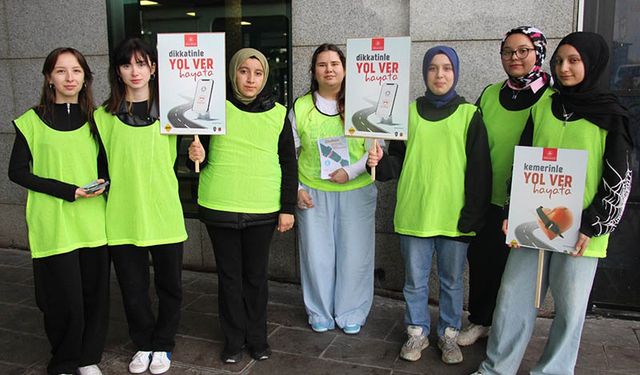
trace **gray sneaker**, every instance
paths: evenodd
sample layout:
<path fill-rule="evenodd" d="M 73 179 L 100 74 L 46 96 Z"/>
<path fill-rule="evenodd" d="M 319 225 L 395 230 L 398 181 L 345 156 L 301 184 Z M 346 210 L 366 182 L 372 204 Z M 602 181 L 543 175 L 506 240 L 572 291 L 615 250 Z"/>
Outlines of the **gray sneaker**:
<path fill-rule="evenodd" d="M 425 335 L 423 335 L 423 331 L 422 327 L 409 325 L 407 329 L 408 340 L 404 343 L 401 349 L 400 356 L 403 359 L 409 361 L 416 361 L 420 359 L 422 350 L 426 349 L 429 345 L 428 337 Z"/>
<path fill-rule="evenodd" d="M 460 346 L 468 346 L 473 344 L 479 339 L 488 336 L 490 331 L 490 326 L 477 325 L 471 322 L 467 327 L 460 332 L 457 339 L 457 344 Z"/>
<path fill-rule="evenodd" d="M 445 330 L 444 335 L 439 338 L 438 345 L 442 352 L 441 360 L 447 364 L 455 364 L 459 363 L 463 361 L 463 356 L 461 351 L 456 341 L 459 333 L 457 329 L 451 327 L 447 327 Z"/>

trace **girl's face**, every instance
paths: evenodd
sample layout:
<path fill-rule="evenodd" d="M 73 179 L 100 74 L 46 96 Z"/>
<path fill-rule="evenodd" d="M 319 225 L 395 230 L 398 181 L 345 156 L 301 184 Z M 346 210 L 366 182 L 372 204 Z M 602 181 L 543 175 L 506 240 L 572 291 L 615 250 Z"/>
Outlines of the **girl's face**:
<path fill-rule="evenodd" d="M 526 35 L 519 33 L 514 33 L 506 39 L 501 52 L 501 60 L 504 70 L 509 76 L 516 77 L 522 77 L 528 74 L 534 66 L 536 61 L 536 55 L 533 44 L 530 39 Z M 511 53 L 506 56 L 502 56 L 502 53 Z M 518 56 L 527 55 L 523 57 Z"/>
<path fill-rule="evenodd" d="M 79 94 L 83 87 L 84 81 L 84 72 L 77 59 L 72 53 L 61 53 L 58 57 L 53 69 L 49 76 L 49 82 L 54 86 L 56 103 L 77 103 Z"/>
<path fill-rule="evenodd" d="M 566 87 L 572 87 L 578 85 L 584 80 L 585 74 L 585 67 L 579 52 L 572 46 L 568 44 L 562 44 L 556 52 L 554 64 L 555 74 L 562 85 Z"/>
<path fill-rule="evenodd" d="M 333 88 L 340 87 L 345 76 L 344 68 L 341 61 L 338 53 L 334 51 L 323 51 L 317 55 L 316 62 L 314 68 L 314 76 L 318 83 L 320 88 Z"/>
<path fill-rule="evenodd" d="M 427 81 L 426 83 L 429 91 L 438 96 L 446 94 L 451 88 L 455 78 L 453 66 L 451 62 L 447 56 L 443 54 L 436 54 L 427 68 Z"/>
<path fill-rule="evenodd" d="M 258 94 L 264 80 L 265 80 L 265 76 L 263 67 L 259 60 L 254 58 L 248 58 L 239 66 L 236 72 L 236 86 L 241 94 L 249 98 L 255 98 Z"/>
<path fill-rule="evenodd" d="M 148 86 L 151 75 L 155 73 L 155 65 L 149 60 L 136 53 L 132 55 L 130 62 L 119 66 L 118 69 L 118 73 L 126 87 L 127 91 L 133 90 L 135 91 L 143 89 L 148 89 Z"/>

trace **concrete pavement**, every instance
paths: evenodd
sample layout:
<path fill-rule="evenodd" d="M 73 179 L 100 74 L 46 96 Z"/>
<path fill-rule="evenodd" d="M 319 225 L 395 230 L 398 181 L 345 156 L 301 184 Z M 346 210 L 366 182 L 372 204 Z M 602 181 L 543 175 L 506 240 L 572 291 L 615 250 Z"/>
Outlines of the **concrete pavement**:
<path fill-rule="evenodd" d="M 446 365 L 441 362 L 436 337 L 431 335 L 431 346 L 424 351 L 421 359 L 414 363 L 399 359 L 398 354 L 405 337 L 402 320 L 404 308 L 403 301 L 376 296 L 373 308 L 366 325 L 358 336 L 348 336 L 337 330 L 321 334 L 313 333 L 308 326 L 299 285 L 270 282 L 270 298 L 268 314 L 269 341 L 274 353 L 269 360 L 258 362 L 251 360 L 248 355 L 237 365 L 223 365 L 218 358 L 224 342 L 217 319 L 217 279 L 215 274 L 184 271 L 183 282 L 185 291 L 182 320 L 178 333 L 172 368 L 167 374 L 209 375 L 214 374 L 303 374 L 307 375 L 334 374 L 470 374 L 484 357 L 486 339 L 463 350 L 465 361 L 458 365 Z M 42 326 L 42 315 L 35 305 L 31 261 L 27 251 L 0 249 L 0 374 L 44 374 L 49 348 Z M 584 330 L 576 374 L 640 374 L 640 322 L 588 316 Z M 104 374 L 127 374 L 127 364 L 134 351 L 129 338 L 117 282 L 113 275 L 112 280 L 110 328 L 107 346 L 100 366 Z M 531 368 L 542 351 L 551 320 L 540 317 L 520 370 L 524 374 Z M 437 312 L 432 307 L 432 317 Z"/>

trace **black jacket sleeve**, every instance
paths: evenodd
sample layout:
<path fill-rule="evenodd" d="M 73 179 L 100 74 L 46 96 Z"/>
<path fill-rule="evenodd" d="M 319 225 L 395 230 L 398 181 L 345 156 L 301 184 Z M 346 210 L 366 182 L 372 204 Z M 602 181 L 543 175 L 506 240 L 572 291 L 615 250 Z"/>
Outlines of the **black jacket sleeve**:
<path fill-rule="evenodd" d="M 100 136 L 98 134 L 97 139 L 99 150 L 97 162 L 98 170 L 98 178 L 102 178 L 106 181 L 109 180 L 108 164 L 108 160 L 106 155 L 106 151 L 104 145 Z"/>
<path fill-rule="evenodd" d="M 467 162 L 465 174 L 465 203 L 458 222 L 458 229 L 463 232 L 479 231 L 484 223 L 484 217 L 489 205 L 491 194 L 492 173 L 487 132 L 483 122 L 481 112 L 478 110 L 473 117 L 467 131 L 466 150 L 466 156 Z"/>
<path fill-rule="evenodd" d="M 396 141 L 394 140 L 389 142 L 389 149 L 380 160 L 376 168 L 376 181 L 386 181 L 399 178 L 406 153 L 406 145 L 405 141 Z M 366 170 L 369 170 L 368 166 Z"/>
<path fill-rule="evenodd" d="M 631 189 L 632 178 L 631 159 L 633 144 L 626 118 L 621 123 L 609 130 L 607 134 L 604 153 L 602 161 L 603 165 L 602 177 L 595 196 L 590 205 L 583 210 L 580 232 L 590 237 L 603 235 L 613 232 L 620 221 Z"/>
<path fill-rule="evenodd" d="M 40 177 L 32 173 L 31 168 L 32 155 L 25 137 L 18 128 L 14 125 L 16 132 L 16 136 L 10 158 L 8 174 L 10 180 L 30 190 L 50 195 L 71 202 L 75 201 L 75 192 L 78 186 L 53 179 Z"/>
<path fill-rule="evenodd" d="M 298 178 L 297 161 L 292 129 L 291 124 L 288 117 L 285 117 L 284 125 L 279 136 L 278 145 L 278 153 L 282 176 L 281 179 L 281 213 L 293 214 L 295 210 L 295 206 L 297 202 Z"/>

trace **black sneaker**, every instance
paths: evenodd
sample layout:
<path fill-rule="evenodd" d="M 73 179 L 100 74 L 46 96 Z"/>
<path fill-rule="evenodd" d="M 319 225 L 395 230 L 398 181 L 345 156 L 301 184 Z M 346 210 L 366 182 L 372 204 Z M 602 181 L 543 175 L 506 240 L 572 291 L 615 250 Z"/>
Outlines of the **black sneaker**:
<path fill-rule="evenodd" d="M 250 353 L 251 357 L 255 360 L 260 361 L 268 359 L 271 356 L 272 352 L 271 350 L 268 346 L 267 348 L 261 351 L 253 351 L 253 349 Z"/>
<path fill-rule="evenodd" d="M 238 363 L 242 360 L 243 354 L 243 352 L 241 351 L 234 354 L 230 354 L 223 351 L 221 355 L 221 359 L 223 363 L 228 364 L 234 364 Z"/>

